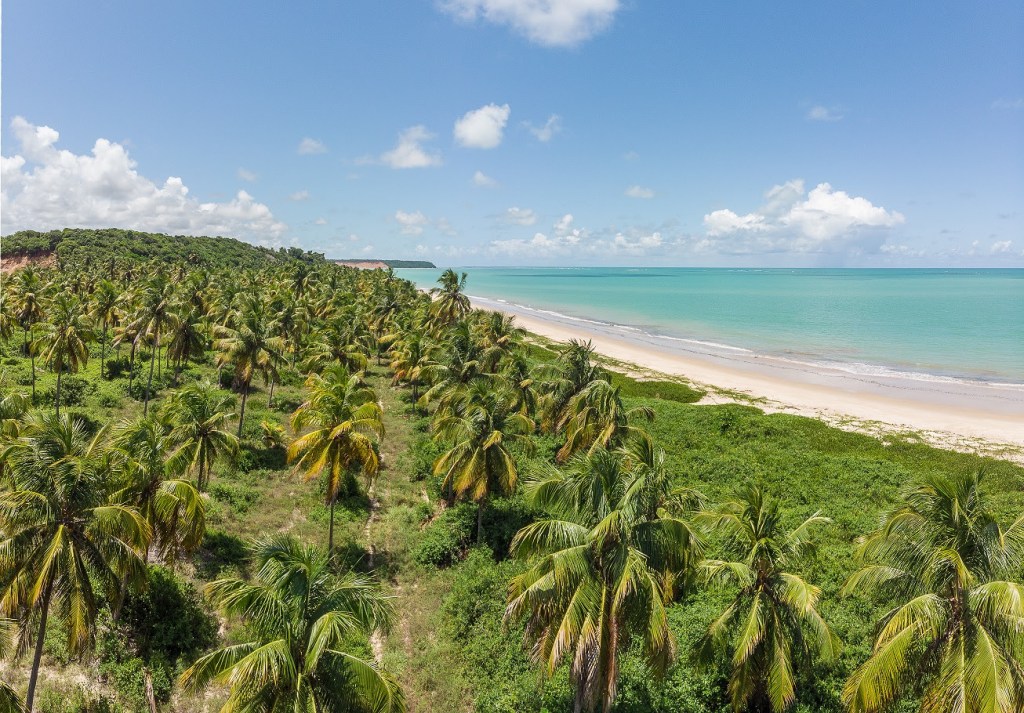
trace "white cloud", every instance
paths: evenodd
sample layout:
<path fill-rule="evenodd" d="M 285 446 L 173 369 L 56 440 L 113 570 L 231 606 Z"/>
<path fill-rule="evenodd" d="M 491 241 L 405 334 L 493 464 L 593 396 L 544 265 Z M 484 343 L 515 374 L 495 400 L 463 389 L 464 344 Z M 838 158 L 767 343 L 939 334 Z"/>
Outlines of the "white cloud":
<path fill-rule="evenodd" d="M 516 225 L 529 226 L 535 224 L 537 220 L 535 212 L 531 209 L 522 209 L 518 207 L 510 207 L 504 215 L 504 219 L 507 223 Z"/>
<path fill-rule="evenodd" d="M 557 220 L 553 226 L 555 234 L 559 236 L 563 236 L 571 234 L 573 231 L 572 225 L 574 221 L 574 215 L 567 213 Z"/>
<path fill-rule="evenodd" d="M 255 182 L 258 178 L 257 174 L 248 170 L 244 168 L 239 168 L 237 171 L 237 176 L 238 178 L 247 182 Z"/>
<path fill-rule="evenodd" d="M 807 119 L 814 121 L 833 122 L 841 120 L 843 117 L 841 110 L 835 107 L 828 107 L 821 105 L 815 105 L 807 112 Z"/>
<path fill-rule="evenodd" d="M 404 130 L 399 134 L 398 143 L 396 147 L 380 156 L 380 161 L 394 169 L 421 168 L 441 165 L 442 161 L 439 154 L 429 152 L 421 145 L 435 136 L 421 125 L 417 125 Z"/>
<path fill-rule="evenodd" d="M 995 242 L 991 245 L 990 250 L 991 254 L 1010 253 L 1012 246 L 1012 240 L 1004 240 Z"/>
<path fill-rule="evenodd" d="M 327 219 L 326 219 L 322 217 L 318 217 L 314 222 L 314 224 L 320 226 L 327 225 L 328 223 Z"/>
<path fill-rule="evenodd" d="M 328 150 L 326 146 L 320 141 L 309 137 L 305 137 L 300 142 L 297 149 L 297 153 L 300 155 L 313 155 L 326 153 Z"/>
<path fill-rule="evenodd" d="M 703 216 L 708 238 L 729 237 L 729 242 L 718 241 L 718 246 L 727 252 L 827 252 L 852 243 L 862 243 L 855 246 L 864 251 L 878 251 L 884 242 L 884 231 L 905 222 L 905 218 L 901 213 L 876 206 L 865 198 L 852 196 L 843 191 L 834 190 L 829 183 L 821 183 L 805 194 L 803 181 L 795 180 L 774 187 L 765 194 L 765 204 L 756 211 L 741 215 L 729 209 L 716 210 Z"/>
<path fill-rule="evenodd" d="M 627 161 L 635 161 L 640 158 L 639 153 L 634 150 L 629 150 L 623 154 L 623 159 Z"/>
<path fill-rule="evenodd" d="M 995 100 L 992 104 L 992 108 L 998 110 L 1024 110 L 1024 97 L 1017 98 L 1000 98 Z"/>
<path fill-rule="evenodd" d="M 649 188 L 637 185 L 633 185 L 626 189 L 625 195 L 632 198 L 645 199 L 649 199 L 653 198 L 655 194 L 653 190 Z"/>
<path fill-rule="evenodd" d="M 474 21 L 479 18 L 492 24 L 505 25 L 532 41 L 545 46 L 574 46 L 592 37 L 607 28 L 611 23 L 620 5 L 619 0 L 442 0 L 440 7 L 462 21 Z"/>
<path fill-rule="evenodd" d="M 498 182 L 491 177 L 478 170 L 474 174 L 472 181 L 477 186 L 487 188 L 493 188 L 498 186 Z"/>
<path fill-rule="evenodd" d="M 303 189 L 295 192 L 289 195 L 289 200 L 297 202 L 307 201 L 310 197 L 310 194 L 308 190 Z"/>
<path fill-rule="evenodd" d="M 411 212 L 411 213 L 399 210 L 394 215 L 395 220 L 400 224 L 400 232 L 404 235 L 419 235 L 423 233 L 425 227 L 429 222 L 428 218 L 420 211 Z"/>
<path fill-rule="evenodd" d="M 137 172 L 136 165 L 123 145 L 102 138 L 97 139 L 90 154 L 80 155 L 55 147 L 60 135 L 51 127 L 34 125 L 17 115 L 11 122 L 12 133 L 20 148 L 18 155 L 0 158 L 0 216 L 0 230 L 6 233 L 23 229 L 47 230 L 66 227 L 116 227 L 179 234 L 232 236 L 278 246 L 288 227 L 274 217 L 269 207 L 257 201 L 245 191 L 240 191 L 230 201 L 202 203 L 191 197 L 181 178 L 170 177 L 160 186 Z"/>
<path fill-rule="evenodd" d="M 434 221 L 434 227 L 441 233 L 450 237 L 454 237 L 458 234 L 456 230 L 449 220 L 445 217 L 441 217 Z"/>
<path fill-rule="evenodd" d="M 523 122 L 525 127 L 540 141 L 545 143 L 551 140 L 555 135 L 561 131 L 561 120 L 560 116 L 556 114 L 552 114 L 547 120 L 544 125 L 537 127 L 528 122 Z"/>
<path fill-rule="evenodd" d="M 352 233 L 348 235 L 347 240 L 354 243 L 360 241 L 360 237 L 356 234 Z"/>
<path fill-rule="evenodd" d="M 491 103 L 477 109 L 469 111 L 456 121 L 453 131 L 454 138 L 459 145 L 470 148 L 490 149 L 499 146 L 503 138 L 503 132 L 510 114 L 510 106 L 506 104 L 500 106 Z"/>

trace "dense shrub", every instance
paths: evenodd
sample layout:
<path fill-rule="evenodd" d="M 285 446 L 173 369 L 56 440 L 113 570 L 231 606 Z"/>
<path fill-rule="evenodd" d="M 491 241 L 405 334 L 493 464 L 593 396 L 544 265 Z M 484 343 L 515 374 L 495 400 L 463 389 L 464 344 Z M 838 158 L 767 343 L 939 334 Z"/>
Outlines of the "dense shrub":
<path fill-rule="evenodd" d="M 60 401 L 62 406 L 78 406 L 84 404 L 87 396 L 96 391 L 96 384 L 82 377 L 71 374 L 64 374 L 61 379 L 61 386 Z M 54 385 L 39 393 L 38 398 L 42 404 L 52 405 L 56 398 L 56 383 Z"/>
<path fill-rule="evenodd" d="M 260 492 L 256 489 L 243 484 L 220 481 L 211 484 L 208 491 L 212 497 L 228 506 L 236 515 L 243 515 L 251 509 L 260 499 Z"/>
<path fill-rule="evenodd" d="M 422 537 L 412 551 L 413 559 L 420 564 L 438 567 L 449 566 L 459 559 L 471 540 L 475 527 L 477 506 L 469 503 L 461 503 L 446 509 L 423 530 Z"/>

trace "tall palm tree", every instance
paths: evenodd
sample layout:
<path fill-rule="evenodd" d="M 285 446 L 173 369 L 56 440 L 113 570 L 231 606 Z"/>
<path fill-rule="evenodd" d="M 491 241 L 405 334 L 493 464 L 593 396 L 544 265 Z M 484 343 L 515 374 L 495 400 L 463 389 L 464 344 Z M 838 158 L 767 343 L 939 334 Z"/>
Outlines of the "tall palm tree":
<path fill-rule="evenodd" d="M 85 650 L 90 641 L 99 604 L 97 584 L 110 602 L 120 595 L 122 581 L 141 582 L 146 577 L 142 557 L 150 537 L 150 528 L 138 510 L 111 497 L 108 474 L 98 453 L 103 432 L 88 440 L 83 421 L 49 412 L 30 420 L 21 438 L 5 448 L 0 458 L 6 465 L 9 487 L 0 491 L 0 617 L 37 617 L 35 648 L 26 699 L 27 708 L 32 707 L 49 614 L 58 616 L 68 637 L 68 646 L 73 653 Z M 22 631 L 31 636 L 27 622 Z"/>
<path fill-rule="evenodd" d="M 24 713 L 26 709 L 14 689 L 4 681 L 0 681 L 0 713 Z M 17 631 L 17 621 L 13 619 L 0 618 L 0 659 L 5 657 L 15 648 L 13 644 Z"/>
<path fill-rule="evenodd" d="M 143 415 L 148 415 L 148 405 L 151 397 L 154 369 L 161 347 L 161 336 L 173 320 L 172 303 L 174 287 L 164 274 L 159 272 L 148 282 L 141 295 L 141 300 L 132 326 L 139 336 L 148 338 L 152 345 L 151 361 L 144 403 Z"/>
<path fill-rule="evenodd" d="M 333 364 L 339 364 L 351 371 L 361 371 L 367 368 L 368 360 L 365 353 L 366 345 L 366 336 L 353 326 L 359 319 L 354 316 L 336 318 L 315 333 L 309 348 L 306 368 L 310 370 L 322 370 Z"/>
<path fill-rule="evenodd" d="M 863 539 L 857 554 L 863 566 L 844 584 L 844 593 L 867 591 L 884 595 L 896 604 L 881 620 L 871 656 L 854 672 L 843 690 L 843 700 L 851 711 L 868 713 L 883 710 L 909 690 L 919 693 L 921 713 L 978 713 L 985 711 L 1004 713 L 1024 710 L 1024 585 L 1011 579 L 1020 574 L 1024 553 L 1024 515 L 1004 529 L 985 506 L 981 473 L 961 473 L 953 475 L 930 474 L 904 492 L 902 502 L 885 516 L 880 528 Z"/>
<path fill-rule="evenodd" d="M 370 580 L 351 574 L 335 577 L 328 553 L 288 537 L 279 536 L 256 541 L 251 548 L 257 570 L 254 583 L 239 579 L 221 579 L 207 585 L 206 592 L 225 614 L 242 617 L 252 638 L 203 656 L 181 675 L 179 682 L 185 691 L 194 693 L 212 681 L 229 685 L 229 697 L 221 711 L 319 711 L 340 713 L 352 710 L 354 705 L 374 713 L 399 713 L 406 709 L 403 694 L 396 682 L 371 661 L 364 660 L 347 650 L 356 636 L 365 637 L 388 626 L 393 614 L 390 602 Z"/>
<path fill-rule="evenodd" d="M 178 383 L 182 364 L 202 354 L 206 348 L 206 339 L 203 327 L 204 314 L 195 306 L 185 306 L 173 316 L 168 327 L 167 358 L 175 364 L 174 383 Z"/>
<path fill-rule="evenodd" d="M 64 291 L 55 297 L 50 306 L 50 318 L 44 325 L 43 332 L 38 341 L 45 364 L 56 373 L 55 411 L 59 412 L 62 377 L 64 370 L 76 373 L 87 364 L 89 355 L 87 344 L 96 338 L 86 320 L 86 315 L 84 307 L 78 298 Z"/>
<path fill-rule="evenodd" d="M 218 365 L 230 364 L 234 366 L 235 383 L 242 389 L 242 395 L 237 433 L 239 439 L 242 435 L 246 404 L 252 380 L 258 373 L 267 384 L 278 376 L 277 367 L 283 362 L 284 340 L 276 334 L 275 320 L 269 312 L 267 305 L 259 296 L 251 295 L 244 299 L 241 308 L 237 313 L 234 327 L 217 327 L 218 339 L 214 345 L 218 352 Z"/>
<path fill-rule="evenodd" d="M 817 609 L 821 590 L 788 570 L 810 551 L 812 528 L 831 521 L 816 513 L 788 532 L 784 529 L 778 503 L 766 495 L 760 486 L 748 485 L 740 488 L 735 499 L 699 516 L 715 532 L 724 536 L 727 559 L 709 559 L 701 566 L 706 579 L 739 586 L 739 591 L 720 616 L 712 623 L 702 644 L 701 657 L 710 662 L 717 650 L 731 650 L 732 662 L 729 691 L 734 711 L 771 711 L 779 713 L 789 708 L 796 699 L 795 666 L 816 657 L 824 661 L 834 660 L 840 644 Z"/>
<path fill-rule="evenodd" d="M 511 580 L 505 620 L 528 616 L 527 638 L 534 641 L 533 655 L 550 676 L 567 656 L 570 660 L 570 676 L 575 688 L 574 711 L 613 709 L 621 657 L 635 640 L 645 659 L 655 672 L 663 672 L 675 656 L 676 641 L 669 627 L 666 606 L 682 573 L 700 558 L 705 544 L 686 516 L 698 499 L 691 493 L 674 493 L 660 459 L 601 450 L 574 458 L 565 470 L 550 469 L 527 480 L 524 489 L 527 502 L 549 514 L 518 531 L 512 543 L 512 554 L 531 563 L 531 568 Z"/>
<path fill-rule="evenodd" d="M 474 340 L 468 321 L 463 320 L 449 327 L 446 339 L 440 343 L 434 343 L 428 361 L 421 368 L 421 376 L 432 386 L 420 396 L 420 404 L 424 406 L 433 401 L 437 401 L 439 410 L 445 408 L 448 402 L 459 395 L 474 381 L 484 377 L 481 360 L 482 354 L 479 344 Z"/>
<path fill-rule="evenodd" d="M 555 455 L 558 461 L 563 462 L 574 453 L 583 449 L 611 448 L 616 447 L 631 437 L 646 437 L 645 431 L 630 423 L 640 419 L 651 421 L 654 417 L 654 410 L 647 406 L 638 406 L 628 410 L 623 403 L 619 389 L 601 378 L 592 381 L 574 396 L 569 402 L 558 425 L 558 429 L 565 428 L 566 442 Z"/>
<path fill-rule="evenodd" d="M 594 348 L 590 341 L 571 340 L 564 347 L 560 348 L 557 359 L 552 366 L 542 369 L 541 373 L 547 377 L 540 387 L 543 394 L 541 425 L 546 432 L 553 432 L 567 421 L 566 410 L 572 399 L 591 383 L 599 380 L 610 381 L 610 377 L 606 371 L 593 363 Z"/>
<path fill-rule="evenodd" d="M 405 382 L 409 384 L 414 409 L 419 398 L 419 390 L 423 377 L 423 369 L 429 362 L 430 343 L 424 332 L 414 327 L 401 338 L 395 340 L 392 359 L 390 366 L 393 371 L 393 383 Z"/>
<path fill-rule="evenodd" d="M 165 561 L 173 563 L 180 554 L 194 552 L 201 542 L 205 529 L 205 503 L 194 486 L 189 481 L 176 478 L 170 466 L 172 444 L 170 423 L 164 418 L 153 416 L 120 423 L 112 442 L 120 461 L 119 489 L 116 495 L 119 501 L 133 503 L 149 524 L 159 556 Z"/>
<path fill-rule="evenodd" d="M 430 289 L 430 294 L 435 297 L 430 311 L 436 326 L 445 327 L 465 317 L 470 312 L 470 301 L 464 293 L 467 275 L 464 271 L 460 276 L 450 268 L 444 271 L 437 281 L 442 286 Z"/>
<path fill-rule="evenodd" d="M 515 316 L 493 311 L 482 313 L 478 323 L 478 330 L 482 351 L 482 363 L 485 370 L 492 373 L 496 372 L 501 364 L 510 357 L 520 343 L 525 334 L 525 330 L 515 325 Z"/>
<path fill-rule="evenodd" d="M 436 459 L 433 468 L 434 474 L 443 477 L 445 491 L 477 503 L 477 540 L 482 541 L 482 519 L 488 498 L 494 494 L 512 494 L 518 481 L 518 468 L 509 446 L 518 442 L 526 452 L 532 452 L 535 445 L 529 436 L 534 430 L 534 422 L 518 410 L 514 395 L 505 389 L 477 382 L 455 400 L 448 409 L 437 413 L 433 427 L 435 440 L 448 445 L 448 450 Z"/>
<path fill-rule="evenodd" d="M 108 327 L 116 326 L 120 318 L 121 293 L 111 280 L 105 279 L 99 282 L 93 294 L 91 314 L 94 320 L 98 321 L 102 326 L 100 371 L 102 379 L 105 361 Z"/>
<path fill-rule="evenodd" d="M 297 408 L 292 417 L 292 429 L 298 434 L 308 425 L 314 429 L 298 438 L 288 447 L 287 458 L 311 478 L 326 474 L 325 500 L 330 509 L 328 552 L 333 552 L 334 511 L 337 498 L 352 489 L 351 472 L 358 467 L 368 479 L 376 476 L 380 465 L 374 442 L 385 435 L 381 408 L 377 402 L 376 393 L 363 382 L 360 374 L 350 374 L 342 365 L 327 368 L 323 375 L 313 373 L 307 378 L 308 399 Z"/>
<path fill-rule="evenodd" d="M 177 473 L 196 474 L 198 492 L 204 492 L 213 468 L 218 459 L 234 456 L 238 452 L 239 442 L 237 436 L 224 429 L 226 422 L 234 416 L 229 397 L 216 395 L 208 382 L 203 384 L 192 384 L 177 391 L 167 405 L 167 414 L 172 425 L 168 441 L 174 449 L 169 460 L 170 471 Z"/>
<path fill-rule="evenodd" d="M 6 341 L 12 336 L 15 324 L 17 322 L 12 305 L 12 301 L 6 290 L 0 288 L 0 340 Z"/>
<path fill-rule="evenodd" d="M 9 387 L 4 373 L 0 373 L 0 438 L 14 439 L 20 435 L 22 425 L 30 407 L 30 401 L 27 395 Z"/>
<path fill-rule="evenodd" d="M 15 310 L 16 317 L 23 330 L 24 352 L 30 357 L 31 371 L 32 398 L 34 403 L 36 396 L 35 352 L 32 346 L 32 341 L 29 336 L 35 325 L 43 319 L 45 314 L 42 304 L 43 298 L 43 288 L 42 280 L 38 273 L 31 265 L 16 272 L 15 287 L 15 293 L 16 297 Z"/>

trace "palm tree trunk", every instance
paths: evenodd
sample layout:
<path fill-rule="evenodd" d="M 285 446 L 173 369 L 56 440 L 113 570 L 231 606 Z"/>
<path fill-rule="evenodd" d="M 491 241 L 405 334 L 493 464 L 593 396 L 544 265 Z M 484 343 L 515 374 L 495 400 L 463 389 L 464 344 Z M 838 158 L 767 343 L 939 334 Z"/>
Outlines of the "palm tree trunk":
<path fill-rule="evenodd" d="M 267 406 L 268 408 L 272 407 L 274 388 L 276 384 L 276 379 L 272 379 L 270 386 L 268 402 Z"/>
<path fill-rule="evenodd" d="M 333 552 L 334 528 L 334 514 L 335 510 L 336 496 L 331 498 L 330 505 L 329 537 L 328 550 L 329 557 Z"/>
<path fill-rule="evenodd" d="M 107 333 L 107 323 L 104 319 L 103 326 L 103 331 L 101 345 L 100 375 L 101 380 L 103 377 L 103 372 L 105 357 L 105 352 Z"/>
<path fill-rule="evenodd" d="M 477 524 L 477 543 L 480 544 L 483 542 L 483 533 L 482 526 L 483 514 L 486 500 L 482 500 L 478 503 Z"/>
<path fill-rule="evenodd" d="M 151 359 L 151 364 L 144 403 L 144 416 L 146 416 L 148 412 L 148 404 L 150 399 L 151 387 L 153 378 L 155 362 L 159 351 L 159 332 L 157 332 L 155 336 L 155 341 L 154 350 Z"/>
<path fill-rule="evenodd" d="M 55 398 L 55 411 L 57 416 L 59 416 L 60 398 L 61 387 L 62 377 L 62 366 L 58 366 L 57 371 L 56 391 Z"/>
<path fill-rule="evenodd" d="M 249 384 L 247 381 L 243 383 L 243 388 L 239 419 L 237 436 L 240 440 L 242 437 L 242 433 L 246 403 L 248 395 Z"/>
<path fill-rule="evenodd" d="M 29 711 L 33 711 L 33 700 L 38 677 L 38 673 L 43 649 L 48 613 L 48 608 L 52 591 L 52 576 L 46 583 L 43 595 L 40 622 L 39 627 L 26 699 L 26 706 Z"/>
<path fill-rule="evenodd" d="M 137 337 L 131 344 L 130 360 L 129 377 L 129 383 L 128 387 L 130 393 L 133 384 L 134 368 L 136 353 L 136 345 Z"/>

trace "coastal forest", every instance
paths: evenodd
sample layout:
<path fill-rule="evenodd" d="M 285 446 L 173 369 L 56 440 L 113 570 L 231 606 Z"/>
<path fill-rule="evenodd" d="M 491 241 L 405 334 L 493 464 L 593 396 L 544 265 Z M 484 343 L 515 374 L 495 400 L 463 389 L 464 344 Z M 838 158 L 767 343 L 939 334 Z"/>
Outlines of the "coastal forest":
<path fill-rule="evenodd" d="M 585 342 L 553 343 L 525 332 L 507 315 L 472 309 L 465 289 L 472 276 L 447 270 L 428 294 L 386 269 L 356 270 L 296 248 L 273 250 L 226 239 L 71 229 L 3 237 L 0 300 L 0 712 L 292 711 L 542 713 L 797 712 L 1010 713 L 1024 711 L 1024 468 L 1012 461 L 929 447 L 914 433 L 877 437 L 782 413 L 766 414 L 753 403 L 709 403 L 703 387 L 609 362 Z"/>

